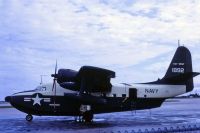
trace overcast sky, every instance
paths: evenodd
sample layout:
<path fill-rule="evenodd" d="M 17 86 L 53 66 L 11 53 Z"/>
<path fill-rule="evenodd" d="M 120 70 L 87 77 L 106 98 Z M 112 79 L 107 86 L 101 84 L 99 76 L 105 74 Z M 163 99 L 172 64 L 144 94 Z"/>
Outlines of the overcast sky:
<path fill-rule="evenodd" d="M 111 81 L 117 83 L 125 82 L 129 83 L 151 81 L 155 80 L 164 75 L 174 53 L 178 45 L 176 40 L 180 39 L 181 44 L 189 48 L 193 57 L 193 71 L 200 71 L 200 0 L 175 0 L 171 1 L 161 0 L 109 0 L 77 0 L 0 0 L 0 97 L 1 101 L 6 96 L 18 91 L 33 89 L 40 83 L 40 75 L 49 75 L 43 78 L 45 83 L 52 82 L 51 73 L 53 73 L 56 59 L 58 59 L 58 68 L 69 68 L 77 70 L 83 65 L 89 65 L 106 68 L 115 71 L 117 77 Z M 200 79 L 198 76 L 195 80 L 195 88 L 197 89 L 200 85 Z"/>

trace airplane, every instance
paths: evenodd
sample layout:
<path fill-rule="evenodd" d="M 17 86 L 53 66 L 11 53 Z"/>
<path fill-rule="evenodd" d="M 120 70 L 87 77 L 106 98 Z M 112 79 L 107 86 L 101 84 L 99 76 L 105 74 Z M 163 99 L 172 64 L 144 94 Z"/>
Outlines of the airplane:
<path fill-rule="evenodd" d="M 82 66 L 79 71 L 68 69 L 59 69 L 57 73 L 57 61 L 55 68 L 55 73 L 51 75 L 53 78 L 53 84 L 42 84 L 33 90 L 19 92 L 14 94 L 10 96 L 5 97 L 5 101 L 10 102 L 11 105 L 17 109 L 27 114 L 26 119 L 28 121 L 32 121 L 33 117 L 32 115 L 45 116 L 72 116 L 79 117 L 80 120 L 84 122 L 92 122 L 94 114 L 117 112 L 127 111 L 148 109 L 160 107 L 165 100 L 188 92 L 192 91 L 194 87 L 192 78 L 200 74 L 197 72 L 193 72 L 192 67 L 192 60 L 190 51 L 184 46 L 178 46 L 176 51 L 164 77 L 156 81 L 144 83 L 140 83 L 128 84 L 124 83 L 125 87 L 123 86 L 115 86 L 111 84 L 111 78 L 115 78 L 115 72 L 107 69 L 91 66 Z"/>

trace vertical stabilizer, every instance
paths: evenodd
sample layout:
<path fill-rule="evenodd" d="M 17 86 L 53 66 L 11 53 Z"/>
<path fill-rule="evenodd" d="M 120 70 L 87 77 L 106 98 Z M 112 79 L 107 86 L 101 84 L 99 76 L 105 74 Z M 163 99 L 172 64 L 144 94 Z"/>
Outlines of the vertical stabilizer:
<path fill-rule="evenodd" d="M 193 77 L 196 76 L 192 69 L 192 60 L 190 51 L 185 47 L 183 46 L 179 46 L 176 51 L 172 60 L 165 75 L 162 79 L 164 82 L 166 79 L 166 82 L 170 83 L 170 81 L 174 84 L 182 84 L 186 85 L 186 90 L 187 92 L 192 91 L 194 86 L 193 85 Z"/>

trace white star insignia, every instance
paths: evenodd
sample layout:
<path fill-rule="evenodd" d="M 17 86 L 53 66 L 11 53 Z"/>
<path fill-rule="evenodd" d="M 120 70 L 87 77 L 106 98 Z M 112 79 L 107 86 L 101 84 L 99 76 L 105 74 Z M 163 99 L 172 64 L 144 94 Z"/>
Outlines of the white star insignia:
<path fill-rule="evenodd" d="M 38 95 L 38 93 L 35 98 L 32 98 L 33 102 L 34 100 L 33 105 L 39 104 L 37 105 L 41 105 L 41 103 L 40 103 L 43 98 L 40 98 Z"/>

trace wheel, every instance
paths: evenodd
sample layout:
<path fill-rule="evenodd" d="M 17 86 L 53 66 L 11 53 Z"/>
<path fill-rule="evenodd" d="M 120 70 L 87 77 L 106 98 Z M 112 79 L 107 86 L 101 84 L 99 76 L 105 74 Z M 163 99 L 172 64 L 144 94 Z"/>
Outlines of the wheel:
<path fill-rule="evenodd" d="M 93 113 L 91 111 L 87 111 L 83 113 L 83 120 L 86 122 L 92 122 L 93 117 Z"/>
<path fill-rule="evenodd" d="M 26 120 L 29 122 L 32 121 L 33 117 L 31 114 L 29 114 L 26 116 Z"/>

